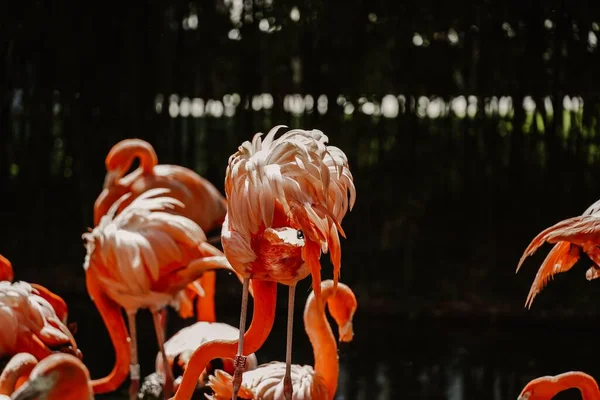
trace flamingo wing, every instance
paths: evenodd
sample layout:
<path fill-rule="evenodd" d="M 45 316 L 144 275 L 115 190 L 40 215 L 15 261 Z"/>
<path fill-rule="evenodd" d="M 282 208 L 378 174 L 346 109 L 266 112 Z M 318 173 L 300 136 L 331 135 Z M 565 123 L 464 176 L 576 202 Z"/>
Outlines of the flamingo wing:
<path fill-rule="evenodd" d="M 565 272 L 571 269 L 578 260 L 582 249 L 591 256 L 595 245 L 600 240 L 600 215 L 598 211 L 600 207 L 600 200 L 588 208 L 583 215 L 563 220 L 539 233 L 530 243 L 523 254 L 517 267 L 517 273 L 526 258 L 532 255 L 546 242 L 556 244 L 553 248 L 540 267 L 530 289 L 525 305 L 530 308 L 533 301 L 536 296 L 556 274 Z"/>
<path fill-rule="evenodd" d="M 285 363 L 279 362 L 270 362 L 272 363 L 262 364 L 255 369 L 244 373 L 242 380 L 242 388 L 239 393 L 244 393 L 245 396 L 251 395 L 252 397 L 242 397 L 250 399 L 273 400 L 284 398 L 283 389 L 283 378 L 285 374 Z M 321 376 L 315 372 L 311 366 L 293 364 L 291 370 L 291 375 L 293 387 L 293 400 L 328 400 L 328 391 Z M 209 377 L 209 381 L 208 385 L 215 393 L 214 400 L 223 400 L 231 398 L 232 386 L 232 376 L 225 372 L 218 369 L 213 376 Z"/>

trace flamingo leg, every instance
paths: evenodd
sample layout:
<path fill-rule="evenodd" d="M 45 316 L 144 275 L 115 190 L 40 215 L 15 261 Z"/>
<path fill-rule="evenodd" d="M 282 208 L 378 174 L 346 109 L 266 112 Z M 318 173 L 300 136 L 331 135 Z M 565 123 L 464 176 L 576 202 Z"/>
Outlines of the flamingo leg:
<path fill-rule="evenodd" d="M 214 270 L 204 272 L 200 279 L 200 284 L 205 292 L 203 297 L 198 296 L 196 303 L 196 315 L 198 321 L 216 322 L 215 307 L 215 299 L 216 271 Z"/>
<path fill-rule="evenodd" d="M 293 327 L 295 292 L 296 284 L 289 286 L 288 299 L 288 312 L 287 329 L 286 352 L 286 368 L 283 381 L 284 387 L 284 396 L 286 400 L 292 400 L 293 390 L 291 378 L 292 350 Z"/>
<path fill-rule="evenodd" d="M 168 312 L 167 308 L 163 307 L 157 312 L 158 314 L 158 321 L 159 321 L 162 332 L 166 332 L 167 328 Z"/>
<path fill-rule="evenodd" d="M 136 319 L 137 310 L 132 310 L 134 311 L 127 310 L 129 330 L 131 354 L 130 367 L 130 385 L 129 396 L 130 400 L 136 400 L 140 384 L 140 366 L 138 361 L 137 342 Z"/>
<path fill-rule="evenodd" d="M 247 358 L 243 354 L 244 337 L 246 326 L 247 309 L 249 289 L 249 278 L 243 278 L 242 300 L 240 318 L 238 352 L 234 361 L 235 368 L 232 385 L 233 390 L 232 395 L 232 400 L 237 400 L 237 396 L 241 386 L 243 369 L 245 368 Z"/>
<path fill-rule="evenodd" d="M 165 383 L 163 387 L 163 398 L 170 398 L 172 394 L 174 381 L 173 373 L 168 361 L 165 350 L 164 346 L 165 338 L 165 332 L 164 327 L 162 322 L 163 320 L 160 315 L 164 309 L 158 310 L 159 311 L 153 310 L 151 311 L 153 318 L 154 326 L 158 344 L 159 350 L 161 354 L 164 365 L 164 369 L 166 374 L 165 379 Z"/>

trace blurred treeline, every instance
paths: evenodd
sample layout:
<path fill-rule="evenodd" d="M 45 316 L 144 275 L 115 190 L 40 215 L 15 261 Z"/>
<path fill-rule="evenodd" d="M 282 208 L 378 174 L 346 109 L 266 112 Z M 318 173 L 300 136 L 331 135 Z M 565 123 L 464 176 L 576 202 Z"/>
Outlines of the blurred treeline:
<path fill-rule="evenodd" d="M 537 232 L 563 218 L 579 214 L 599 196 L 600 83 L 595 78 L 599 70 L 600 3 L 591 1 L 368 1 L 214 0 L 210 1 L 82 2 L 12 2 L 0 16 L 0 251 L 12 260 L 19 278 L 54 283 L 56 291 L 84 294 L 82 262 L 85 253 L 79 237 L 92 223 L 92 205 L 102 186 L 105 156 L 112 145 L 125 137 L 141 137 L 155 146 L 161 163 L 177 163 L 194 169 L 222 189 L 227 159 L 242 141 L 277 124 L 322 130 L 348 155 L 358 190 L 357 206 L 344 222 L 348 239 L 343 241 L 342 280 L 353 285 L 365 310 L 381 312 L 432 310 L 477 312 L 520 312 L 536 269 L 549 247 L 527 262 L 523 274 L 513 275 L 522 251 Z M 555 282 L 537 299 L 533 310 L 561 308 L 592 312 L 596 283 L 585 282 L 586 259 L 573 272 Z"/>

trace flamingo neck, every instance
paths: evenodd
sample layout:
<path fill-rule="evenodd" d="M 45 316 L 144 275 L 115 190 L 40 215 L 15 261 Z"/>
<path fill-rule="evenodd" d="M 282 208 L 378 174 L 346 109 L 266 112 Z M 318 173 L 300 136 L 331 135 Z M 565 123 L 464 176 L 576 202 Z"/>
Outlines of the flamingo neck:
<path fill-rule="evenodd" d="M 318 304 L 318 300 L 313 291 L 308 298 L 306 304 L 304 314 L 304 319 L 305 329 L 313 348 L 313 352 L 315 361 L 315 371 L 323 378 L 329 394 L 329 399 L 333 399 L 337 389 L 339 370 L 337 347 L 334 335 L 327 319 L 323 308 Z M 333 285 L 323 285 L 321 293 L 321 302 L 326 303 L 334 293 L 334 289 Z"/>
<path fill-rule="evenodd" d="M 117 184 L 130 186 L 136 178 L 143 174 L 151 174 L 154 168 L 158 163 L 158 159 L 155 151 L 149 143 L 138 140 L 132 140 L 121 144 L 115 149 L 111 150 L 106 160 L 106 167 L 112 182 L 105 182 L 105 187 L 109 187 Z M 125 174 L 130 168 L 136 158 L 139 159 L 139 167 L 134 171 L 126 176 Z M 119 163 L 113 163 L 113 159 L 117 154 L 121 156 L 118 160 L 123 160 Z"/>
<path fill-rule="evenodd" d="M 129 192 L 129 186 L 117 186 L 105 187 L 100 194 L 96 200 L 94 204 L 94 226 L 98 225 L 101 219 L 108 211 L 112 205 L 116 201 L 124 195 Z"/>
<path fill-rule="evenodd" d="M 600 391 L 597 383 L 591 376 L 582 372 L 575 371 L 557 375 L 555 378 L 556 380 L 554 384 L 558 393 L 567 389 L 576 388 L 580 390 L 583 400 L 600 400 Z"/>
<path fill-rule="evenodd" d="M 253 311 L 253 318 L 249 328 L 244 335 L 244 344 L 243 353 L 246 355 L 257 352 L 266 340 L 272 328 L 275 317 L 277 287 L 275 282 L 269 281 L 251 280 L 254 300 Z M 186 400 L 191 398 L 197 384 L 199 376 L 211 360 L 218 358 L 234 359 L 237 353 L 238 340 L 214 340 L 205 343 L 196 349 L 190 358 L 187 367 L 184 372 L 180 386 L 174 396 L 169 400 Z"/>
<path fill-rule="evenodd" d="M 129 335 L 122 315 L 120 306 L 107 296 L 102 290 L 94 268 L 89 268 L 86 272 L 86 284 L 89 296 L 92 298 L 102 318 L 110 336 L 115 352 L 115 363 L 111 372 L 105 377 L 91 381 L 93 392 L 97 394 L 116 391 L 129 375 L 129 367 L 131 356 L 131 351 L 129 345 Z"/>
<path fill-rule="evenodd" d="M 9 396 L 15 391 L 18 379 L 26 379 L 37 364 L 37 360 L 33 355 L 26 353 L 19 353 L 11 358 L 0 376 L 0 394 Z"/>

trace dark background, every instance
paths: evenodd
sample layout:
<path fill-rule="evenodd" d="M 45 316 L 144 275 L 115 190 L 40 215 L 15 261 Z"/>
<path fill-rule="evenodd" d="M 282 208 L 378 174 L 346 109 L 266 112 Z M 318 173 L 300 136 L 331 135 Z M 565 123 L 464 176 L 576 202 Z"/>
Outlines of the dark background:
<path fill-rule="evenodd" d="M 213 0 L 209 1 L 81 2 L 62 1 L 10 2 L 0 17 L 0 252 L 14 263 L 16 278 L 46 285 L 69 301 L 71 319 L 79 322 L 78 340 L 93 378 L 109 372 L 113 358 L 110 340 L 85 289 L 81 235 L 92 223 L 93 203 L 101 188 L 105 172 L 104 157 L 115 142 L 128 137 L 144 138 L 156 148 L 160 162 L 187 165 L 222 189 L 227 159 L 243 141 L 278 124 L 324 131 L 348 156 L 358 192 L 356 207 L 344 220 L 342 280 L 353 288 L 359 300 L 353 343 L 340 347 L 341 373 L 338 399 L 515 399 L 529 378 L 578 369 L 599 377 L 596 296 L 599 282 L 586 282 L 584 274 L 590 262 L 585 256 L 570 273 L 559 276 L 535 301 L 530 312 L 523 308 L 528 289 L 549 245 L 525 263 L 523 273 L 514 274 L 519 256 L 536 233 L 561 219 L 582 213 L 600 195 L 600 85 L 595 78 L 599 70 L 600 3 L 593 1 L 465 1 Z M 241 287 L 232 276 L 218 274 L 217 318 L 237 326 Z M 259 361 L 284 360 L 286 289 L 280 288 L 279 317 L 269 341 L 258 353 Z M 139 313 L 143 375 L 152 372 L 156 348 L 149 312 Z M 294 361 L 313 364 L 309 343 L 297 318 Z M 184 323 L 172 317 L 169 330 L 171 334 Z M 300 283 L 300 293 L 308 293 L 310 280 Z M 331 270 L 327 260 L 322 269 L 328 278 Z M 303 308 L 298 295 L 297 316 Z"/>

